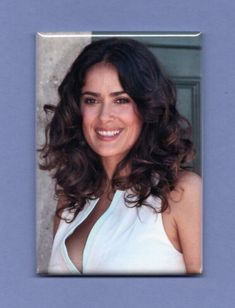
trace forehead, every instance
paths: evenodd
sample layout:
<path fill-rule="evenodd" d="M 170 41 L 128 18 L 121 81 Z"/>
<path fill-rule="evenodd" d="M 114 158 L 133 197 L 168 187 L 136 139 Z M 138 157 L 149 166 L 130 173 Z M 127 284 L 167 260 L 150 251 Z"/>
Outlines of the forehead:
<path fill-rule="evenodd" d="M 123 90 L 123 89 L 119 80 L 119 78 L 118 73 L 116 68 L 110 64 L 104 63 L 100 63 L 96 64 L 87 70 L 85 77 L 83 89 L 87 89 L 91 90 L 90 87 L 94 90 L 111 89 L 115 88 L 115 90 Z"/>

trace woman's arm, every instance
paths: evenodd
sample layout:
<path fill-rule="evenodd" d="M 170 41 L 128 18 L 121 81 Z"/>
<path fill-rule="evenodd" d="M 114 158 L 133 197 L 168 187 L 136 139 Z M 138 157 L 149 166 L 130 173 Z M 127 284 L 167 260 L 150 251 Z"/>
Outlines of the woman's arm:
<path fill-rule="evenodd" d="M 202 189 L 201 178 L 197 175 L 191 172 L 183 172 L 176 187 L 176 188 L 170 197 L 169 203 L 171 203 L 172 214 L 176 224 L 177 232 L 186 267 L 187 273 L 195 274 L 196 273 L 201 273 L 202 269 L 201 247 L 202 215 L 201 217 L 202 195 Z"/>

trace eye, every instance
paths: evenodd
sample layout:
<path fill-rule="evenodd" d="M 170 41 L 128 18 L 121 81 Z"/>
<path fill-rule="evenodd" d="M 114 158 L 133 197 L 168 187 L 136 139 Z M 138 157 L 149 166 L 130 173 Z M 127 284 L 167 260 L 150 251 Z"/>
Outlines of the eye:
<path fill-rule="evenodd" d="M 115 103 L 120 104 L 126 104 L 131 102 L 131 100 L 127 97 L 119 97 L 121 98 L 117 98 L 115 101 Z"/>
<path fill-rule="evenodd" d="M 81 101 L 84 103 L 88 105 L 92 105 L 98 102 L 97 101 L 95 98 L 91 97 L 86 97 Z"/>

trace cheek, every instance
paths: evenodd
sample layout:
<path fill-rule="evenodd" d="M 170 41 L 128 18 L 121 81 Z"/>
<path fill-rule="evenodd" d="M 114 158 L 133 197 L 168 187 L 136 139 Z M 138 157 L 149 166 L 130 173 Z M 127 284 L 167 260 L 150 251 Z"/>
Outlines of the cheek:
<path fill-rule="evenodd" d="M 125 121 L 128 125 L 129 127 L 135 135 L 140 133 L 142 126 L 142 121 L 140 117 L 135 110 L 130 110 L 130 112 L 126 113 L 125 116 Z"/>
<path fill-rule="evenodd" d="M 83 130 L 88 130 L 90 125 L 93 123 L 96 118 L 97 117 L 95 112 L 86 108 L 83 108 L 81 114 L 82 114 Z"/>

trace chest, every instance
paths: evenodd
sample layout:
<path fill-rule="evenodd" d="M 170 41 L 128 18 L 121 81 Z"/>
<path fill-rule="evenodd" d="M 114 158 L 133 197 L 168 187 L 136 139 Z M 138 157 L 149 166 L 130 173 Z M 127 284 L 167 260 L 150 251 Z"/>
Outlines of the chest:
<path fill-rule="evenodd" d="M 172 245 L 167 236 L 163 227 L 162 218 L 161 214 L 155 214 L 151 208 L 144 206 L 139 209 L 128 207 L 125 204 L 122 192 L 117 192 L 107 209 L 97 211 L 83 212 L 74 222 L 72 226 L 62 223 L 57 233 L 53 247 L 50 265 L 53 271 L 59 271 L 67 274 L 71 272 L 75 273 L 94 274 L 131 274 L 182 273 L 185 269 L 182 255 Z M 69 243 L 73 247 L 69 250 Z"/>
<path fill-rule="evenodd" d="M 113 196 L 105 194 L 98 202 L 95 207 L 91 212 L 74 230 L 66 239 L 65 243 L 66 249 L 70 259 L 79 271 L 82 272 L 83 270 L 83 254 L 86 243 L 89 235 L 93 227 L 99 219 L 104 213 L 110 205 Z"/>

